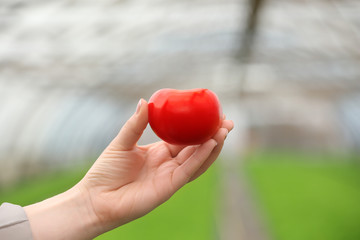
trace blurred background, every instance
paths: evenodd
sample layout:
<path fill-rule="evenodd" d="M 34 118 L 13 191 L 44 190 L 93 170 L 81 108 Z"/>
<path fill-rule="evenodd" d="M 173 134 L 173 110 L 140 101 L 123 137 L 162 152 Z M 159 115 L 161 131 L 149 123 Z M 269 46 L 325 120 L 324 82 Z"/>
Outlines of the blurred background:
<path fill-rule="evenodd" d="M 132 0 L 0 0 L 0 202 L 10 202 L 25 205 L 37 202 L 67 189 L 79 180 L 133 112 L 140 97 L 148 100 L 153 92 L 161 88 L 208 88 L 217 93 L 228 119 L 235 120 L 235 129 L 227 139 L 226 147 L 217 163 L 203 176 L 181 190 L 169 201 L 145 217 L 103 235 L 96 239 L 138 239 L 311 240 L 351 240 L 360 239 L 360 58 L 360 2 L 355 0 L 150 0 L 146 1 Z M 157 140 L 149 127 L 140 142 L 146 144 Z"/>

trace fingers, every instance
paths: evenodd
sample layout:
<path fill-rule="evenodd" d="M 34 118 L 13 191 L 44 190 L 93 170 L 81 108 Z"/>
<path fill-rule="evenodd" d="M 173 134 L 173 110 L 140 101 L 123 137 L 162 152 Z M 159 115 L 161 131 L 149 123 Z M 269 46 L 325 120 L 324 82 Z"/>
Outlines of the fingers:
<path fill-rule="evenodd" d="M 187 147 L 186 145 L 177 145 L 167 144 L 167 146 L 172 157 L 175 158 L 183 149 Z M 221 128 L 224 128 L 228 130 L 229 133 L 232 129 L 233 129 L 234 125 L 233 121 L 229 120 L 223 120 L 223 122 Z M 222 116 L 225 117 L 225 115 Z M 215 137 L 214 139 L 216 140 Z"/>
<path fill-rule="evenodd" d="M 224 141 L 228 133 L 228 130 L 225 128 L 220 128 L 218 132 L 215 134 L 214 139 L 218 144 L 213 150 L 206 161 L 203 164 L 195 173 L 190 179 L 190 181 L 191 181 L 197 178 L 202 174 L 212 165 L 219 155 L 221 151 L 224 144 Z"/>
<path fill-rule="evenodd" d="M 213 139 L 209 140 L 203 144 L 197 147 L 195 151 L 183 164 L 176 168 L 173 174 L 173 181 L 176 188 L 179 188 L 187 183 L 190 179 L 203 164 L 207 159 L 210 155 L 212 151 L 217 144 L 217 142 Z"/>
<path fill-rule="evenodd" d="M 180 165 L 184 163 L 196 150 L 198 146 L 188 146 L 186 147 L 179 152 L 175 158 L 176 162 Z"/>
<path fill-rule="evenodd" d="M 186 145 L 175 145 L 166 143 L 169 150 L 170 154 L 173 158 L 177 156 L 179 153 L 181 151 L 188 146 Z"/>
<path fill-rule="evenodd" d="M 144 99 L 140 99 L 136 111 L 131 117 L 125 124 L 122 128 L 118 134 L 110 144 L 109 146 L 117 150 L 130 150 L 134 147 L 141 136 L 148 123 L 148 108 L 147 103 Z"/>
<path fill-rule="evenodd" d="M 212 164 L 216 160 L 220 153 L 224 144 L 224 141 L 228 133 L 233 129 L 234 125 L 233 121 L 224 119 L 221 127 L 212 139 L 199 146 L 178 146 L 169 144 L 168 147 L 170 153 L 175 159 L 180 166 L 175 169 L 172 179 L 175 187 L 179 188 L 188 182 L 194 180 L 206 171 Z"/>
<path fill-rule="evenodd" d="M 191 156 L 191 155 L 195 150 L 195 146 L 186 146 L 170 145 L 169 143 L 168 147 L 171 154 L 174 159 L 180 164 L 182 164 L 187 158 Z M 222 128 L 220 128 L 213 138 L 218 144 L 214 150 L 219 149 L 218 151 L 220 152 L 222 147 L 223 142 L 225 137 L 228 133 L 233 127 L 233 125 L 232 121 L 226 121 L 225 123 L 224 121 Z M 208 165 L 210 166 L 211 164 L 215 159 Z M 207 166 L 205 170 L 208 168 Z"/>
<path fill-rule="evenodd" d="M 226 128 L 228 131 L 229 132 L 233 129 L 234 125 L 233 121 L 231 120 L 224 120 L 222 124 L 221 128 Z"/>

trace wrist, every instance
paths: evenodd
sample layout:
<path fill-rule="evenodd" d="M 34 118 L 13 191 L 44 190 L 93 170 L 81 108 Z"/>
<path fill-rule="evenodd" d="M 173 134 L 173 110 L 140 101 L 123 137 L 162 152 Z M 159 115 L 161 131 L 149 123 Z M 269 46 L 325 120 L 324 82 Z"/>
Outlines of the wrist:
<path fill-rule="evenodd" d="M 33 234 L 35 240 L 50 239 L 91 239 L 102 233 L 98 226 L 98 220 L 96 216 L 92 211 L 90 199 L 87 192 L 79 186 L 77 185 L 67 191 L 38 203 L 24 207 L 26 213 L 28 217 Z"/>

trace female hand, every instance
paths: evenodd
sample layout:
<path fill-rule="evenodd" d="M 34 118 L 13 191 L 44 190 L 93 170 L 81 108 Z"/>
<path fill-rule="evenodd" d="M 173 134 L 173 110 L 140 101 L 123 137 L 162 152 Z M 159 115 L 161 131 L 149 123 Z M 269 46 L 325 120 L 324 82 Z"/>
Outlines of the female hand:
<path fill-rule="evenodd" d="M 218 156 L 228 133 L 233 127 L 232 121 L 224 120 L 222 126 L 212 139 L 200 145 L 194 146 L 180 146 L 172 145 L 162 141 L 139 147 L 137 143 L 148 123 L 148 108 L 146 100 L 140 100 L 136 112 L 125 124 L 119 133 L 97 160 L 82 180 L 70 190 L 51 199 L 37 204 L 54 205 L 63 210 L 58 218 L 67 221 L 66 239 L 89 239 L 142 216 L 146 214 L 167 200 L 180 188 L 190 181 L 195 179 L 208 169 Z M 36 239 L 62 239 L 60 235 L 50 235 L 44 233 L 44 222 L 39 216 L 51 218 L 51 214 L 40 214 L 36 209 L 45 207 L 34 205 L 25 207 Z M 68 203 L 72 200 L 77 203 L 70 208 L 73 213 L 69 212 L 69 207 L 60 207 L 62 200 L 68 199 Z M 63 217 L 66 213 L 73 217 Z M 48 225 L 49 229 L 55 227 Z M 83 221 L 83 225 L 78 223 Z"/>

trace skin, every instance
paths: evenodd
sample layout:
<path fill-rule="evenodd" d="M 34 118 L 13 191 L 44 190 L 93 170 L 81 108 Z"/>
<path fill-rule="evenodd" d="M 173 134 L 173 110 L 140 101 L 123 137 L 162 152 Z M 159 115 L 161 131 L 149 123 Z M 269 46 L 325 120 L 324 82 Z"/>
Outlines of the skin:
<path fill-rule="evenodd" d="M 195 179 L 205 172 L 217 158 L 223 146 L 226 136 L 233 127 L 233 122 L 224 119 L 221 127 L 211 139 L 201 145 L 191 146 L 184 146 L 172 145 L 162 141 L 139 147 L 137 143 L 148 123 L 148 103 L 141 98 L 135 113 L 125 124 L 118 134 L 99 157 L 81 181 L 69 190 L 56 196 L 35 204 L 24 207 L 32 229 L 33 235 L 35 240 L 50 239 L 91 239 L 101 234 L 142 216 L 146 214 L 167 200 L 179 189 L 187 183 Z"/>

